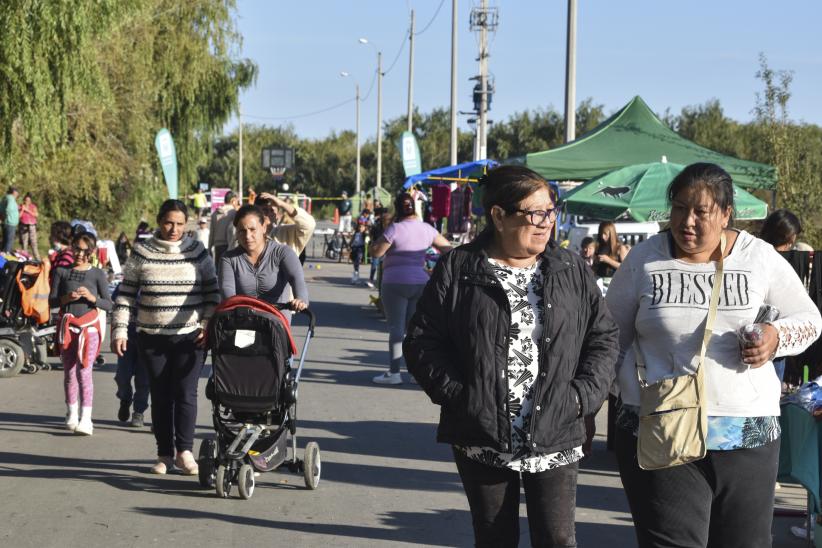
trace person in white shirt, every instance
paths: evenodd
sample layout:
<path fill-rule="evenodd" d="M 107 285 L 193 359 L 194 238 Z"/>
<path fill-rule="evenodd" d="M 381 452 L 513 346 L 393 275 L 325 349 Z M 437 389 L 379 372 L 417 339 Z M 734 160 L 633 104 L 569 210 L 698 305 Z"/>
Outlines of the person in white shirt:
<path fill-rule="evenodd" d="M 770 245 L 744 231 L 730 229 L 734 202 L 731 176 L 714 164 L 699 163 L 686 167 L 670 184 L 667 195 L 671 205 L 670 229 L 635 246 L 614 275 L 607 294 L 608 307 L 620 330 L 620 361 L 616 364 L 619 398 L 615 441 L 620 473 L 630 505 L 640 547 L 681 546 L 764 547 L 771 545 L 771 528 L 779 449 L 780 382 L 771 361 L 776 357 L 799 354 L 818 338 L 822 326 L 822 318 L 792 268 Z M 637 461 L 637 433 L 640 391 L 636 363 L 645 363 L 648 384 L 696 371 L 719 257 L 724 257 L 717 313 L 704 362 L 705 398 L 708 418 L 707 455 L 700 460 L 661 470 L 641 470 Z M 752 324 L 762 304 L 775 306 L 780 312 L 779 319 L 761 326 L 762 339 L 741 349 L 736 332 L 739 325 Z M 637 359 L 623 359 L 630 349 L 638 354 Z M 723 234 L 728 244 L 720 246 Z"/>
<path fill-rule="evenodd" d="M 210 230 L 208 224 L 208 219 L 202 218 L 198 221 L 197 238 L 204 246 L 207 246 L 209 241 L 210 235 Z"/>

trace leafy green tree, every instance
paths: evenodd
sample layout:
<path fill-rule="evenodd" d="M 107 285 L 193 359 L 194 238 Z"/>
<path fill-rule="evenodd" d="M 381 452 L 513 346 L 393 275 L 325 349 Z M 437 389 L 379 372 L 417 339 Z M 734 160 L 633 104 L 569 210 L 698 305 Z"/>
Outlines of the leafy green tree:
<path fill-rule="evenodd" d="M 44 225 L 54 218 L 87 217 L 109 233 L 132 227 L 140 217 L 152 218 L 158 202 L 166 195 L 153 137 L 160 128 L 168 127 L 175 139 L 180 169 L 180 193 L 184 195 L 196 185 L 196 167 L 208 158 L 208 146 L 237 105 L 239 90 L 253 83 L 257 69 L 252 62 L 233 58 L 240 40 L 232 20 L 234 0 L 199 0 L 171 5 L 161 0 L 75 0 L 71 2 L 44 2 L 37 0 L 6 0 L 0 14 L 2 28 L 15 30 L 0 35 L 0 177 L 0 181 L 33 193 L 41 209 Z"/>
<path fill-rule="evenodd" d="M 788 208 L 800 216 L 805 232 L 804 238 L 817 248 L 822 244 L 822 132 L 818 126 L 792 122 L 789 116 L 788 104 L 791 96 L 790 86 L 793 78 L 792 72 L 783 70 L 776 71 L 770 68 L 765 55 L 760 53 L 760 67 L 756 75 L 765 87 L 764 92 L 756 94 L 756 106 L 754 110 L 757 120 L 757 128 L 765 139 L 768 162 L 776 166 L 778 175 L 777 201 L 780 207 Z"/>

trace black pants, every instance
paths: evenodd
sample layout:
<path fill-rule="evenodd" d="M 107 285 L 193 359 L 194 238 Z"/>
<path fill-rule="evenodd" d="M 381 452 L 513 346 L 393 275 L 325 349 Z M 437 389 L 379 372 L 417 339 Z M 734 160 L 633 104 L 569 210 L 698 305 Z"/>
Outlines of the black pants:
<path fill-rule="evenodd" d="M 751 548 L 770 547 L 775 485 L 778 465 L 779 439 L 758 448 L 723 451 L 709 451 L 706 457 L 699 461 L 662 470 L 648 471 L 639 468 L 636 455 L 636 439 L 630 431 L 616 427 L 615 444 L 620 473 L 634 521 L 638 542 L 641 548 L 675 547 L 680 548 Z"/>
<path fill-rule="evenodd" d="M 509 469 L 492 467 L 470 459 L 458 450 L 454 450 L 455 461 L 466 493 L 471 511 L 476 547 L 518 547 L 519 538 L 520 473 Z M 521 473 L 524 487 L 531 543 L 535 547 L 576 547 L 574 522 L 578 465 L 576 463 L 539 473 Z"/>
<path fill-rule="evenodd" d="M 174 447 L 177 451 L 192 450 L 197 411 L 197 393 L 198 381 L 204 362 L 204 351 L 193 344 L 197 336 L 196 332 L 190 334 L 173 336 L 139 333 L 138 340 L 140 357 L 149 374 L 151 399 L 152 423 L 157 446 L 157 456 L 168 457 L 174 456 Z"/>

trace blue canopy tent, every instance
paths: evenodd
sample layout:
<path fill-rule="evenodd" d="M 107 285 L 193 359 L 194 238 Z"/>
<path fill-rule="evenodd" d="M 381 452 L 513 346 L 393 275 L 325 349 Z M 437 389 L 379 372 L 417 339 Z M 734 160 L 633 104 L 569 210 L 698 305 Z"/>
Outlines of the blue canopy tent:
<path fill-rule="evenodd" d="M 475 183 L 487 170 L 495 167 L 500 164 L 494 160 L 486 159 L 438 168 L 408 177 L 405 181 L 403 188 L 407 189 L 417 183 L 428 184 L 434 184 L 456 182 L 471 182 Z"/>

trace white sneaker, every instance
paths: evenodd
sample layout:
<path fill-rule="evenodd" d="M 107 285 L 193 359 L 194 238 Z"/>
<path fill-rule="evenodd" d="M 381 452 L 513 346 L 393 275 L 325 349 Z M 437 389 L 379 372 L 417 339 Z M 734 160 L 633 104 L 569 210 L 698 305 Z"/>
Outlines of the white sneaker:
<path fill-rule="evenodd" d="M 374 283 L 369 280 L 367 281 L 366 282 L 366 286 L 371 289 L 374 289 L 375 287 Z"/>
<path fill-rule="evenodd" d="M 92 407 L 83 407 L 80 420 L 77 426 L 74 431 L 75 434 L 91 436 L 93 433 L 93 424 L 91 419 L 92 411 Z"/>
<path fill-rule="evenodd" d="M 400 372 L 394 373 L 387 372 L 374 377 L 372 380 L 373 383 L 387 385 L 398 385 L 403 383 Z"/>
<path fill-rule="evenodd" d="M 91 436 L 93 433 L 93 424 L 90 418 L 86 419 L 82 418 L 74 430 L 74 434 Z"/>
<path fill-rule="evenodd" d="M 355 273 L 352 274 L 351 283 L 353 284 L 357 284 L 359 281 L 359 274 L 355 272 Z"/>

